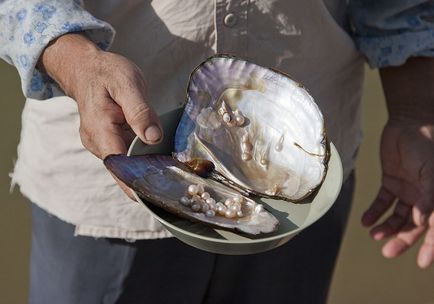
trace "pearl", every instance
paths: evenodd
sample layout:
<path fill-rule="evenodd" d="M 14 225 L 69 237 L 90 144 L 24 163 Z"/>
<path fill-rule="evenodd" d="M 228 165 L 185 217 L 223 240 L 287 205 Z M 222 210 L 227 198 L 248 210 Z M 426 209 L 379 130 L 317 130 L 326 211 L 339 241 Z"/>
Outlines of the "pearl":
<path fill-rule="evenodd" d="M 253 147 L 253 145 L 252 144 L 248 142 L 243 142 L 245 143 L 242 143 L 241 147 L 243 152 L 248 152 L 252 151 Z"/>
<path fill-rule="evenodd" d="M 264 158 L 261 158 L 260 163 L 260 164 L 264 166 L 268 165 L 268 160 Z"/>
<path fill-rule="evenodd" d="M 202 201 L 199 195 L 195 194 L 193 195 L 192 196 L 191 200 L 194 204 L 194 202 L 199 203 L 203 202 Z"/>
<path fill-rule="evenodd" d="M 239 217 L 243 217 L 243 214 L 241 210 L 240 210 L 238 211 L 237 212 L 237 216 Z"/>
<path fill-rule="evenodd" d="M 231 118 L 230 114 L 226 112 L 226 113 L 223 114 L 222 118 L 225 123 L 229 123 L 231 120 Z"/>
<path fill-rule="evenodd" d="M 224 204 L 228 207 L 234 203 L 233 199 L 229 198 L 227 199 L 226 199 Z"/>
<path fill-rule="evenodd" d="M 181 197 L 179 201 L 182 205 L 187 206 L 189 206 L 191 204 L 191 200 L 188 197 L 184 196 L 182 197 Z"/>
<path fill-rule="evenodd" d="M 234 202 L 237 203 L 242 204 L 240 203 L 244 202 L 244 198 L 241 196 L 237 196 L 234 198 Z"/>
<path fill-rule="evenodd" d="M 202 204 L 201 206 L 202 212 L 206 212 L 210 210 L 210 206 L 207 204 Z"/>
<path fill-rule="evenodd" d="M 203 192 L 201 195 L 202 199 L 204 199 L 205 200 L 210 198 L 210 194 L 207 192 Z"/>
<path fill-rule="evenodd" d="M 242 137 L 241 142 L 242 140 L 242 144 L 243 143 L 249 142 L 249 137 L 248 133 L 245 133 Z"/>
<path fill-rule="evenodd" d="M 194 212 L 198 212 L 201 208 L 201 205 L 197 203 L 193 203 L 191 206 L 191 208 Z"/>
<path fill-rule="evenodd" d="M 226 218 L 231 218 L 235 217 L 236 214 L 237 213 L 232 210 L 228 210 L 230 209 L 226 210 L 225 215 Z"/>
<path fill-rule="evenodd" d="M 284 135 L 280 135 L 282 136 L 280 137 L 278 142 L 275 147 L 275 150 L 279 152 L 280 151 L 284 148 L 283 147 Z"/>
<path fill-rule="evenodd" d="M 216 204 L 217 208 L 217 210 L 218 214 L 223 215 L 225 215 L 226 209 L 226 207 L 220 202 Z"/>
<path fill-rule="evenodd" d="M 197 187 L 197 192 L 198 194 L 202 194 L 205 190 L 204 191 L 204 186 L 202 184 L 198 184 Z"/>
<path fill-rule="evenodd" d="M 206 201 L 206 203 L 211 205 L 215 205 L 216 203 L 214 199 L 210 197 L 211 198 L 207 198 Z"/>
<path fill-rule="evenodd" d="M 252 157 L 250 153 L 243 152 L 241 156 L 241 157 L 243 161 L 247 161 L 252 159 Z"/>
<path fill-rule="evenodd" d="M 215 215 L 215 211 L 211 210 L 206 211 L 206 216 L 210 217 L 214 217 Z"/>
<path fill-rule="evenodd" d="M 235 212 L 239 211 L 240 209 L 239 205 L 235 204 L 234 204 L 230 206 L 229 209 Z"/>
<path fill-rule="evenodd" d="M 188 194 L 193 195 L 197 194 L 198 190 L 196 185 L 192 184 L 194 185 L 190 185 L 188 188 Z"/>
<path fill-rule="evenodd" d="M 245 120 L 245 118 L 240 114 L 236 114 L 235 117 L 235 119 L 237 126 L 242 126 L 244 124 Z"/>

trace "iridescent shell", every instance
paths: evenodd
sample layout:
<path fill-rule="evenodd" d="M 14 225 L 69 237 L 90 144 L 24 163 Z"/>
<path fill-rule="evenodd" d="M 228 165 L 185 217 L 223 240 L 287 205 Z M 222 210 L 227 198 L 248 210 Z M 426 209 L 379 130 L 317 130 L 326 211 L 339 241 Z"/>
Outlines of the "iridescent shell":
<path fill-rule="evenodd" d="M 198 159 L 210 160 L 215 166 L 215 170 L 225 177 L 229 184 L 235 184 L 240 188 L 258 195 L 293 201 L 299 201 L 314 191 L 322 182 L 325 176 L 329 157 L 329 148 L 325 133 L 324 122 L 321 112 L 311 96 L 301 85 L 282 73 L 233 57 L 218 55 L 208 59 L 192 72 L 187 91 L 187 104 L 175 137 L 175 157 L 183 163 Z"/>
<path fill-rule="evenodd" d="M 213 180 L 203 178 L 193 173 L 189 167 L 168 155 L 161 155 L 152 154 L 140 156 L 111 155 L 104 160 L 106 167 L 128 186 L 134 190 L 144 199 L 159 207 L 177 216 L 193 221 L 224 229 L 233 230 L 253 235 L 275 231 L 278 226 L 278 220 L 270 213 L 263 209 L 261 205 L 244 196 L 241 208 L 242 216 L 230 218 L 217 215 L 211 217 L 199 210 L 195 211 L 181 203 L 181 198 L 185 197 L 190 186 L 198 184 L 203 185 L 205 189 L 214 200 L 223 202 L 230 198 L 241 197 L 238 192 Z"/>

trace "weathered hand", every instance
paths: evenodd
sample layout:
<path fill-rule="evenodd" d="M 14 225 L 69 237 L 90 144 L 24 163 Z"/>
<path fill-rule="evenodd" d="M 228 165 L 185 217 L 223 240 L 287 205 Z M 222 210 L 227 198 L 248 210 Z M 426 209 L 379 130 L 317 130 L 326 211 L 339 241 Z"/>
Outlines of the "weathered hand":
<path fill-rule="evenodd" d="M 392 258 L 398 256 L 415 244 L 420 237 L 425 234 L 424 242 L 419 251 L 417 262 L 421 268 L 427 268 L 434 260 L 434 123 L 400 122 L 389 121 L 383 131 L 381 143 L 381 157 L 383 174 L 381 187 L 377 196 L 372 204 L 362 217 L 363 225 L 370 226 L 377 222 L 381 216 L 391 207 L 395 207 L 393 213 L 384 221 L 371 229 L 371 236 L 376 240 L 390 239 L 383 247 L 382 252 L 385 257 Z"/>
<path fill-rule="evenodd" d="M 128 146 L 136 134 L 142 141 L 148 144 L 158 143 L 162 138 L 161 128 L 158 118 L 152 109 L 146 102 L 146 86 L 139 68 L 127 59 L 117 54 L 102 51 L 86 38 L 79 34 L 69 34 L 59 38 L 43 52 L 41 62 L 48 74 L 56 80 L 65 92 L 76 100 L 80 117 L 80 134 L 83 145 L 96 156 L 103 159 L 110 154 L 125 154 Z M 131 197 L 130 190 L 123 184 L 118 181 L 123 190 Z"/>

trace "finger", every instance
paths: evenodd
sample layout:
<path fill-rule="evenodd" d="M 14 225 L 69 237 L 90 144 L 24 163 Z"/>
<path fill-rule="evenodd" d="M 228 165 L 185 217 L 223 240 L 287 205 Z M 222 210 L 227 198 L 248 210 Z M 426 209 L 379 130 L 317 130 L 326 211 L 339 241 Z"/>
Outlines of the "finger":
<path fill-rule="evenodd" d="M 419 251 L 417 262 L 420 268 L 425 269 L 429 267 L 432 263 L 434 260 L 434 226 L 433 226 L 428 229 L 428 230 L 425 237 L 424 242 Z"/>
<path fill-rule="evenodd" d="M 395 207 L 393 214 L 387 218 L 384 222 L 379 225 L 375 226 L 370 232 L 372 237 L 376 240 L 381 240 L 390 236 L 398 232 L 408 221 L 411 209 L 411 206 L 407 205 L 399 200 Z"/>
<path fill-rule="evenodd" d="M 368 209 L 362 216 L 362 223 L 366 228 L 372 225 L 388 210 L 395 200 L 395 196 L 393 194 L 383 187 L 382 187 L 376 197 L 374 201 Z"/>
<path fill-rule="evenodd" d="M 407 223 L 396 236 L 390 240 L 383 246 L 382 251 L 383 256 L 387 258 L 393 258 L 399 256 L 416 243 L 426 229 L 423 227 L 416 226 L 412 223 Z"/>
<path fill-rule="evenodd" d="M 431 211 L 429 207 L 423 204 L 422 205 L 418 205 L 414 206 L 412 214 L 413 219 L 414 223 L 418 226 L 425 226 L 427 223 L 428 218 Z"/>
<path fill-rule="evenodd" d="M 144 142 L 148 144 L 155 144 L 160 142 L 163 136 L 161 126 L 158 117 L 150 106 L 146 102 L 144 85 L 136 84 L 138 85 L 127 85 L 116 94 L 119 96 L 114 96 L 115 101 L 120 105 L 127 121 L 136 135 Z"/>
<path fill-rule="evenodd" d="M 431 174 L 427 176 L 421 174 L 420 178 L 423 180 L 421 189 L 421 194 L 419 195 L 420 199 L 415 203 L 415 207 L 413 210 L 413 216 L 414 222 L 418 225 L 422 226 L 427 224 L 429 218 L 433 210 L 434 202 L 434 183 L 433 176 L 434 172 L 430 172 Z"/>

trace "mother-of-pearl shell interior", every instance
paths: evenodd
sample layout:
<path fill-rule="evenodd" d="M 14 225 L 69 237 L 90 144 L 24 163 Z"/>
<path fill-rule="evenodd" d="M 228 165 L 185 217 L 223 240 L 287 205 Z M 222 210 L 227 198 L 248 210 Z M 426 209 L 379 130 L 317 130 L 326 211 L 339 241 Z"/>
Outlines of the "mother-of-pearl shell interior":
<path fill-rule="evenodd" d="M 188 89 L 187 106 L 176 133 L 175 144 L 176 157 L 183 162 L 198 158 L 208 159 L 215 164 L 216 170 L 232 181 L 253 192 L 295 201 L 302 199 L 320 185 L 325 175 L 328 154 L 322 114 L 309 93 L 296 82 L 281 73 L 235 58 L 221 56 L 211 58 L 195 70 L 191 77 Z M 236 116 L 241 114 L 243 123 L 237 126 L 234 120 Z"/>

